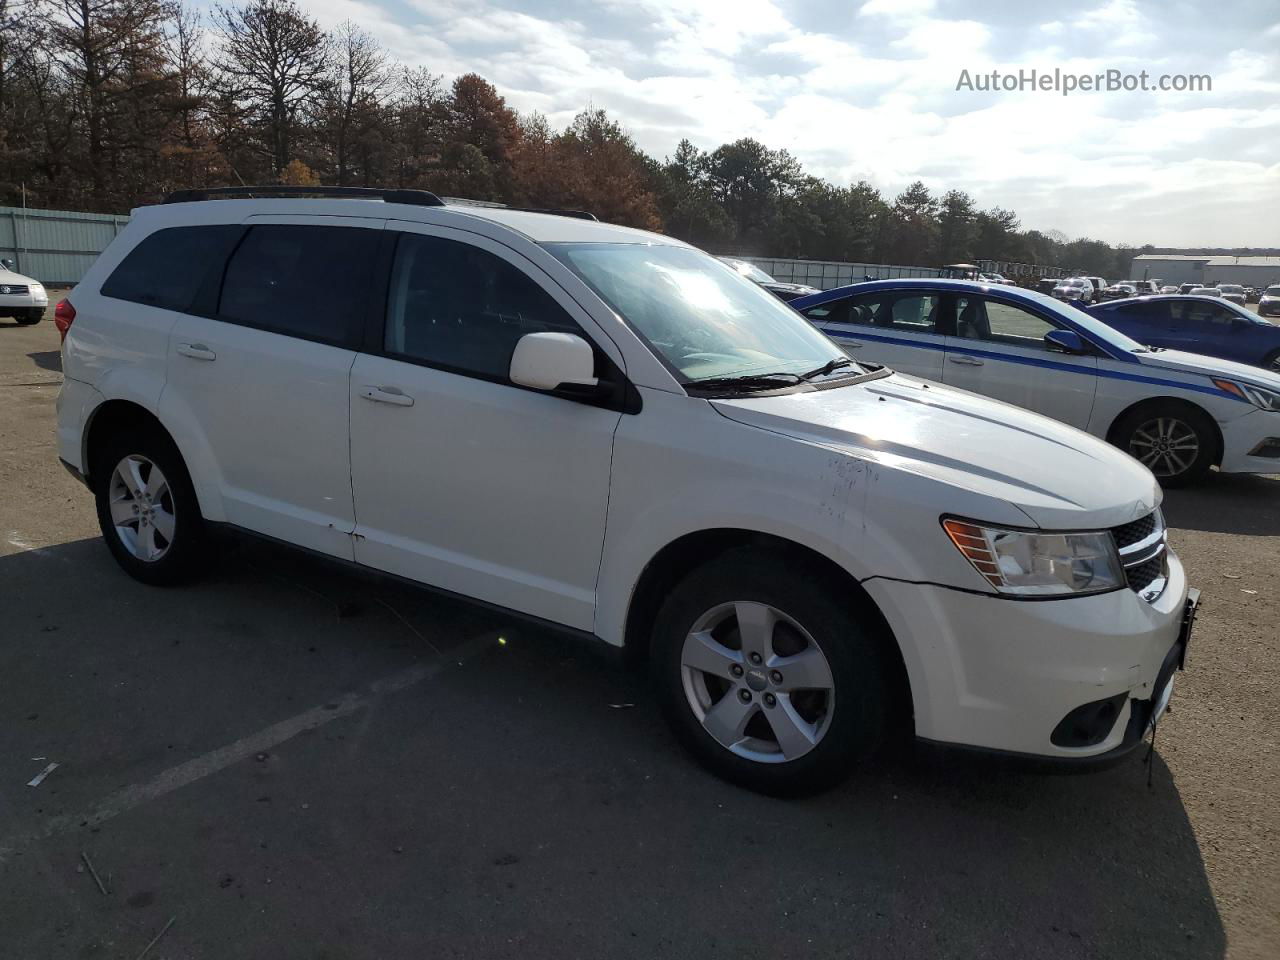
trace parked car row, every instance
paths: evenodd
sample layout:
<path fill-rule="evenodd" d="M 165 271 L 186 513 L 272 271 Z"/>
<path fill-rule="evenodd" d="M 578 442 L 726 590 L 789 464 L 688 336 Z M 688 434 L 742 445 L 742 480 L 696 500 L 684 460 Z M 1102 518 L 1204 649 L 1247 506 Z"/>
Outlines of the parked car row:
<path fill-rule="evenodd" d="M 1130 305 L 1150 303 L 1149 299 L 1113 301 L 1087 312 L 1032 291 L 984 286 L 958 281 L 904 280 L 857 284 L 791 302 L 793 306 L 857 358 L 1031 409 L 1112 442 L 1146 465 L 1167 486 L 1198 480 L 1215 465 L 1223 472 L 1280 473 L 1280 375 L 1252 366 L 1178 350 L 1148 347 L 1149 338 L 1132 339 L 1118 328 Z M 1239 356 L 1265 356 L 1269 366 L 1277 356 L 1260 342 L 1280 329 L 1249 314 L 1249 319 L 1230 317 L 1222 343 L 1239 344 Z M 1199 305 L 1235 311 L 1234 306 L 1201 298 L 1157 298 L 1148 311 L 1171 310 L 1165 300 L 1193 300 L 1170 346 L 1200 346 L 1191 330 L 1201 325 Z M 1257 339 L 1242 328 L 1247 323 L 1257 327 Z"/>
<path fill-rule="evenodd" d="M 420 191 L 307 190 L 329 196 L 275 200 L 279 187 L 191 192 L 137 213 L 56 311 L 65 377 L 58 402 L 58 456 L 92 490 L 105 543 L 124 571 L 145 583 L 172 584 L 198 575 L 214 528 L 245 531 L 468 597 L 648 655 L 660 700 L 679 739 L 712 771 L 757 789 L 783 794 L 829 786 L 904 731 L 924 739 L 1069 762 L 1108 760 L 1134 748 L 1166 708 L 1190 638 L 1198 598 L 1166 539 L 1159 486 L 1149 469 L 1098 437 L 1107 436 L 1172 478 L 1192 475 L 1220 456 L 1226 469 L 1250 469 L 1249 439 L 1270 429 L 1280 380 L 1251 369 L 1145 349 L 1073 307 L 1009 286 L 952 281 L 879 281 L 797 300 L 813 324 L 733 268 L 669 237 L 543 212 L 463 206 Z"/>

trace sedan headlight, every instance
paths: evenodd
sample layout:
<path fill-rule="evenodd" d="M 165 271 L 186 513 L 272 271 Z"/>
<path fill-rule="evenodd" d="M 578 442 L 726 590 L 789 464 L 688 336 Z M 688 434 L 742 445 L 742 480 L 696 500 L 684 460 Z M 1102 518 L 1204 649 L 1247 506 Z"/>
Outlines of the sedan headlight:
<path fill-rule="evenodd" d="M 1274 391 L 1244 383 L 1239 383 L 1228 380 L 1214 378 L 1213 383 L 1221 389 L 1248 401 L 1261 409 L 1280 413 L 1280 392 Z"/>
<path fill-rule="evenodd" d="M 950 539 L 981 575 L 1001 593 L 1022 596 L 1056 596 L 1089 594 L 1113 590 L 1126 584 L 1125 577 L 1114 539 L 1109 531 L 1060 533 L 1017 530 L 987 526 L 956 519 L 944 519 L 943 526 Z"/>

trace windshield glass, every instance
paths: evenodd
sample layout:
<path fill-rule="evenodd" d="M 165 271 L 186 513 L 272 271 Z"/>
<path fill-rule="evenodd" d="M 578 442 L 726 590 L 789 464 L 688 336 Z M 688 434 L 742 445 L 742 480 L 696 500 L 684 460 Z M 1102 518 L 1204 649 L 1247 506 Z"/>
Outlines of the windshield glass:
<path fill-rule="evenodd" d="M 799 314 L 772 295 L 702 251 L 675 245 L 630 243 L 546 243 L 546 248 L 579 276 L 639 334 L 683 381 L 777 373 L 803 373 L 846 356 L 837 346 Z"/>
<path fill-rule="evenodd" d="M 1080 280 L 1069 280 L 1065 281 L 1062 281 L 1061 286 L 1069 288 L 1076 288 L 1083 287 L 1083 282 Z"/>
<path fill-rule="evenodd" d="M 1237 293 L 1243 292 L 1243 287 L 1239 285 L 1229 284 L 1219 285 L 1219 290 L 1224 292 Z"/>
<path fill-rule="evenodd" d="M 740 274 L 758 283 L 772 283 L 776 282 L 773 277 L 749 262 L 736 260 L 727 260 L 726 263 L 732 267 Z"/>
<path fill-rule="evenodd" d="M 1147 348 L 1099 320 L 1094 316 L 1071 305 L 1031 290 L 1023 290 L 1021 294 L 1039 304 L 1046 310 L 1068 319 L 1070 323 L 1088 334 L 1097 341 L 1108 344 L 1120 350 L 1128 352 L 1145 352 Z"/>
<path fill-rule="evenodd" d="M 1268 296 L 1280 296 L 1280 285 L 1276 285 L 1267 287 L 1265 293 Z"/>

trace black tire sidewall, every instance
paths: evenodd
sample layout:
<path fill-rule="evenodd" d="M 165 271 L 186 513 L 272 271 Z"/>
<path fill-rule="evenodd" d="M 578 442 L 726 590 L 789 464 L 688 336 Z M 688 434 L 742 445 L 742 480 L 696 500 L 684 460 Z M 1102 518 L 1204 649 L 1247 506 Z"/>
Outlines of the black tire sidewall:
<path fill-rule="evenodd" d="M 1118 424 L 1115 433 L 1116 445 L 1132 457 L 1131 440 L 1138 428 L 1154 419 L 1165 417 L 1176 419 L 1190 427 L 1196 433 L 1200 446 L 1196 459 L 1188 470 L 1173 477 L 1157 477 L 1158 482 L 1164 487 L 1173 488 L 1196 482 L 1207 474 L 1214 463 L 1216 451 L 1216 437 L 1212 419 L 1200 409 L 1190 406 L 1172 404 L 1164 407 L 1153 406 L 1129 412 Z"/>
<path fill-rule="evenodd" d="M 150 428 L 130 429 L 128 433 L 110 437 L 96 456 L 91 468 L 92 485 L 101 532 L 110 552 L 123 569 L 137 580 L 153 585 L 166 586 L 187 582 L 202 569 L 205 556 L 205 526 L 188 472 L 181 456 L 171 439 L 159 430 Z M 139 454 L 156 464 L 167 480 L 173 501 L 175 518 L 174 538 L 167 552 L 159 560 L 147 562 L 134 557 L 123 544 L 111 521 L 109 507 L 110 477 L 123 457 Z"/>
<path fill-rule="evenodd" d="M 665 714 L 680 741 L 701 762 L 722 779 L 771 795 L 804 795 L 828 788 L 843 780 L 859 762 L 871 758 L 885 742 L 889 732 L 892 700 L 892 677 L 878 626 L 872 616 L 860 616 L 849 597 L 835 595 L 826 581 L 784 555 L 743 550 L 726 553 L 712 563 L 694 571 L 671 592 L 656 617 L 650 662 Z M 757 601 L 776 607 L 802 625 L 819 644 L 830 666 L 835 686 L 834 709 L 828 730 L 815 748 L 798 759 L 775 764 L 752 761 L 729 752 L 706 732 L 688 704 L 682 684 L 681 657 L 684 640 L 696 619 L 715 605 L 735 601 Z"/>

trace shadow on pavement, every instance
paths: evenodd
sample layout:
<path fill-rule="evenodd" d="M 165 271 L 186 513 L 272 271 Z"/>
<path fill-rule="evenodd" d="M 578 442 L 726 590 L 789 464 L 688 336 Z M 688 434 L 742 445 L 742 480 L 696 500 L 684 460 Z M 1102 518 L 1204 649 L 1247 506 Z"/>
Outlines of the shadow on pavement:
<path fill-rule="evenodd" d="M 1252 536 L 1280 536 L 1280 476 L 1221 474 L 1214 472 L 1196 486 L 1180 489 L 1167 490 L 1163 506 L 1168 524 L 1176 528 Z"/>
<path fill-rule="evenodd" d="M 62 368 L 62 359 L 61 352 L 56 350 L 33 352 L 26 354 L 39 369 L 48 371 L 61 372 Z"/>
<path fill-rule="evenodd" d="M 96 800 L 350 690 L 487 634 L 508 639 L 427 681 L 101 824 L 36 842 L 2 869 L 7 948 L 17 956 L 134 955 L 172 915 L 180 918 L 164 940 L 165 955 L 235 954 L 280 957 L 827 957 L 1222 957 L 1224 932 L 1178 789 L 1157 753 L 1150 790 L 1140 758 L 1099 774 L 1036 776 L 965 759 L 908 758 L 857 774 L 841 789 L 804 801 L 778 801 L 729 787 L 692 765 L 669 736 L 644 681 L 599 647 L 513 624 L 499 613 L 342 573 L 282 549 L 254 545 L 229 553 L 205 582 L 183 589 L 144 588 L 119 573 L 98 540 L 86 540 L 0 558 L 5 628 L 0 648 L 0 837 Z M 75 869 L 82 849 L 115 878 L 108 897 Z M 35 755 L 64 761 L 38 791 L 24 787 Z"/>

